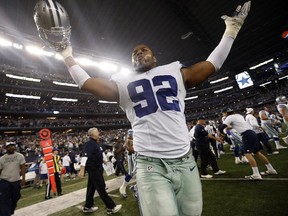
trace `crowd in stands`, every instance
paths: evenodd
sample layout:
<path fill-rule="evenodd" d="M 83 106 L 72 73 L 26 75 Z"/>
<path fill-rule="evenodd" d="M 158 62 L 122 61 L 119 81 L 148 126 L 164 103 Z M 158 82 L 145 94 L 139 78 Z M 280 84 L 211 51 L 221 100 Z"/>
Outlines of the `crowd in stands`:
<path fill-rule="evenodd" d="M 267 105 L 275 105 L 272 110 L 276 110 L 275 99 L 280 95 L 288 95 L 288 83 L 287 81 L 282 84 L 277 86 L 274 85 L 259 89 L 260 88 L 250 89 L 249 91 L 237 92 L 238 91 L 232 92 L 228 92 L 220 96 L 211 95 L 199 100 L 199 99 L 194 102 L 186 103 L 186 112 L 185 112 L 187 120 L 192 120 L 197 118 L 197 116 L 204 116 L 212 118 L 216 118 L 220 116 L 220 112 L 223 107 L 229 107 L 240 112 L 244 112 L 246 107 L 254 107 L 258 108 Z"/>
<path fill-rule="evenodd" d="M 79 99 L 78 103 L 68 102 L 48 101 L 13 98 L 9 98 L 8 102 L 1 99 L 0 106 L 0 128 L 34 128 L 73 127 L 78 128 L 82 126 L 88 127 L 98 125 L 125 125 L 126 129 L 130 124 L 121 108 L 116 104 L 101 104 L 89 94 L 79 91 L 79 89 L 69 87 L 70 91 L 65 87 L 61 87 L 64 91 L 59 91 L 59 95 L 66 95 L 77 93 L 77 98 L 79 95 Z M 237 90 L 216 95 L 210 92 L 210 94 L 208 89 L 198 90 L 200 94 L 196 100 L 186 101 L 186 116 L 188 124 L 199 116 L 205 116 L 216 121 L 220 119 L 220 110 L 224 107 L 229 107 L 239 112 L 243 112 L 246 107 L 260 108 L 265 105 L 270 105 L 274 110 L 275 98 L 280 95 L 288 95 L 288 84 L 286 80 L 280 81 L 261 88 L 251 87 L 247 90 Z M 0 68 L 3 85 L 16 85 L 21 86 L 21 92 L 25 85 L 31 87 L 26 91 L 32 91 L 41 87 L 46 91 L 53 90 L 55 86 L 49 88 L 52 80 L 56 79 L 69 82 L 66 77 L 70 77 L 60 74 L 54 76 L 53 74 L 46 75 L 33 70 L 29 71 L 5 64 L 0 64 Z M 72 149 L 80 152 L 82 143 L 86 140 L 85 132 L 78 132 L 74 135 L 55 132 L 53 135 L 53 143 L 59 147 L 60 151 L 66 149 L 69 142 L 74 144 Z M 18 144 L 19 151 L 28 156 L 38 154 L 40 150 L 39 146 L 40 140 L 37 135 L 32 135 L 14 138 L 3 136 L 0 146 L 8 139 L 15 139 Z M 40 78 L 42 83 L 36 83 L 11 79 L 4 75 L 8 73 L 16 74 L 26 76 L 30 75 L 35 78 Z M 112 130 L 108 132 L 104 131 L 104 143 L 111 144 L 112 137 L 119 136 L 119 130 Z M 53 114 L 53 111 L 66 114 L 65 117 L 47 118 L 49 114 Z M 43 116 L 24 115 L 27 114 L 43 114 Z M 0 147 L 0 156 L 3 151 L 3 147 Z M 43 78 L 46 82 L 42 82 Z"/>
<path fill-rule="evenodd" d="M 10 74 L 28 77 L 39 79 L 54 80 L 60 80 L 73 83 L 72 79 L 70 76 L 66 76 L 67 74 L 65 69 L 63 66 L 63 70 L 58 70 L 57 73 L 52 73 L 48 71 L 39 71 L 38 69 L 34 68 L 23 68 L 17 65 L 4 64 L 0 64 L 0 72 Z"/>
<path fill-rule="evenodd" d="M 0 103 L 0 111 L 26 112 L 49 113 L 53 113 L 53 111 L 58 111 L 62 113 L 74 113 L 85 114 L 89 113 L 112 114 L 124 114 L 124 113 L 119 107 L 117 104 L 103 104 L 87 103 L 84 105 L 79 105 L 79 103 L 74 104 L 70 102 L 61 102 L 61 104 L 58 102 L 47 104 L 42 104 L 34 102 L 33 104 L 24 103 L 27 101 L 18 99 L 13 99 L 15 100 L 9 103 L 10 104 L 4 103 Z"/>
<path fill-rule="evenodd" d="M 56 105 L 27 104 L 22 102 L 23 103 L 0 103 L 0 111 L 12 111 L 18 114 L 24 112 L 39 113 L 52 113 L 57 110 L 61 113 L 82 114 L 84 115 L 80 117 L 58 118 L 49 120 L 45 118 L 24 118 L 20 119 L 17 117 L 6 117 L 1 114 L 0 123 L 0 127 L 48 127 L 79 126 L 83 125 L 92 126 L 96 124 L 118 125 L 119 124 L 130 124 L 123 112 L 118 106 L 117 104 L 99 104 L 92 106 L 88 104 L 82 106 L 76 105 L 75 106 L 63 103 Z M 202 99 L 197 99 L 195 102 L 186 102 L 186 116 L 189 121 L 196 118 L 200 115 L 202 115 L 213 118 L 219 116 L 220 110 L 224 107 L 229 107 L 239 111 L 244 111 L 246 107 L 259 107 L 268 104 L 273 105 L 275 102 L 275 98 L 280 95 L 288 95 L 288 85 L 287 82 L 277 88 L 264 88 L 260 91 L 256 89 L 251 92 L 238 93 L 240 92 L 227 93 L 220 97 L 214 97 L 208 96 Z M 96 112 L 97 117 L 92 117 L 88 115 Z M 111 116 L 103 115 L 104 114 L 111 114 Z"/>
<path fill-rule="evenodd" d="M 16 142 L 17 146 L 17 151 L 23 154 L 26 158 L 26 162 L 31 162 L 35 160 L 40 155 L 42 155 L 42 151 L 40 145 L 41 138 L 40 138 L 38 133 L 34 135 L 10 136 L 3 136 L 0 140 L 0 157 L 5 153 L 4 146 L 7 141 L 12 141 Z M 86 130 L 78 130 L 80 131 L 75 131 L 67 133 L 61 132 L 52 132 L 51 135 L 53 146 L 59 149 L 59 153 L 62 157 L 66 151 L 74 151 L 75 153 L 80 154 L 82 147 L 83 143 L 88 139 Z M 123 138 L 125 136 L 127 129 L 114 129 L 112 130 L 105 130 L 101 131 L 101 144 L 107 148 L 111 149 L 115 141 L 115 140 Z"/>
<path fill-rule="evenodd" d="M 105 125 L 129 125 L 129 123 L 126 117 L 124 116 L 119 118 L 111 117 L 113 118 L 101 117 L 93 117 L 89 118 L 85 117 L 81 118 L 82 117 L 68 118 L 51 118 L 53 119 L 41 118 L 36 119 L 34 118 L 25 118 L 11 117 L 7 118 L 0 118 L 0 127 L 9 128 L 13 127 L 22 128 L 38 128 L 47 127 L 51 128 L 56 127 L 79 127 L 83 126 L 88 127 L 86 126 Z"/>

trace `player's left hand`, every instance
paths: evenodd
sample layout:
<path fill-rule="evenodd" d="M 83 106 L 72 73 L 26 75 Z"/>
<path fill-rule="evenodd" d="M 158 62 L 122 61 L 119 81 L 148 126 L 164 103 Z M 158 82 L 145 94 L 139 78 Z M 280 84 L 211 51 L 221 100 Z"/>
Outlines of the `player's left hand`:
<path fill-rule="evenodd" d="M 239 5 L 237 7 L 232 17 L 226 16 L 228 15 L 224 15 L 221 17 L 225 22 L 226 26 L 226 30 L 225 31 L 224 36 L 229 36 L 235 38 L 240 30 L 250 10 L 251 5 L 251 1 L 246 1 L 243 6 Z"/>
<path fill-rule="evenodd" d="M 59 54 L 63 57 L 63 61 L 64 60 L 69 57 L 72 56 L 73 56 L 73 50 L 71 45 L 68 45 L 65 49 L 59 52 Z"/>

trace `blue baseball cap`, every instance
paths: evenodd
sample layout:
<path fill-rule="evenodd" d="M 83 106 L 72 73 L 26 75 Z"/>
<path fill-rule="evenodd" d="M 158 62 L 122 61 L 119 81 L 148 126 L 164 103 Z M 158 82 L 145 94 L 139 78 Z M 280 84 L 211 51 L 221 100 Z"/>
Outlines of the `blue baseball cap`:
<path fill-rule="evenodd" d="M 226 107 L 222 109 L 221 112 L 222 113 L 226 113 L 224 112 L 230 113 L 228 112 L 233 112 L 233 109 Z"/>
<path fill-rule="evenodd" d="M 198 115 L 197 120 L 205 120 L 206 119 L 205 116 L 199 116 Z"/>

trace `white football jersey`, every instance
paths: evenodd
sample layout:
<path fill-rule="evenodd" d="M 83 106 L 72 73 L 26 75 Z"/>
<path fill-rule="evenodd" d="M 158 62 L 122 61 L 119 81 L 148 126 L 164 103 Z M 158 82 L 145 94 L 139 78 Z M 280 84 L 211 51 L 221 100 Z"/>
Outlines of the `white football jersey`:
<path fill-rule="evenodd" d="M 263 131 L 260 127 L 256 118 L 256 117 L 251 114 L 247 114 L 245 118 L 246 122 L 250 125 L 257 134 L 259 133 L 263 133 Z"/>
<path fill-rule="evenodd" d="M 267 123 L 265 122 L 271 123 L 271 121 L 269 115 L 270 115 L 269 112 L 265 111 L 266 110 L 262 110 L 260 111 L 259 112 L 259 116 L 262 124 L 263 123 Z M 262 119 L 262 115 L 265 115 L 263 116 L 267 117 L 267 121 L 266 119 Z"/>
<path fill-rule="evenodd" d="M 240 134 L 248 130 L 252 130 L 252 127 L 247 123 L 242 115 L 238 114 L 231 114 L 233 115 L 228 115 L 224 121 L 223 124 L 232 126 L 236 131 Z"/>
<path fill-rule="evenodd" d="M 128 77 L 121 74 L 116 74 L 112 76 L 112 80 L 117 83 L 120 97 L 119 102 L 120 107 L 124 110 L 131 124 L 133 131 L 133 142 L 135 151 L 142 155 L 159 158 L 175 158 L 183 156 L 189 151 L 190 147 L 189 134 L 184 113 L 185 105 L 184 100 L 186 95 L 186 91 L 180 70 L 182 66 L 178 61 L 170 64 L 156 67 L 144 73 L 134 73 Z"/>
<path fill-rule="evenodd" d="M 282 109 L 286 110 L 286 113 L 288 113 L 288 105 L 286 104 L 278 104 L 277 107 L 278 112 L 281 114 L 282 113 L 281 110 L 284 110 Z M 284 120 L 285 124 L 288 124 L 287 120 L 286 122 L 284 115 L 283 117 L 283 122 Z"/>

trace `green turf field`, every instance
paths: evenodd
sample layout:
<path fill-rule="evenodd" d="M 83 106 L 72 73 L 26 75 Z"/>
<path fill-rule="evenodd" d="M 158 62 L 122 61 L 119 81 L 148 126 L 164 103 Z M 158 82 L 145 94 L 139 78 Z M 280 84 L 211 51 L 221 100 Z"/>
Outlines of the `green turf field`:
<path fill-rule="evenodd" d="M 212 180 L 202 180 L 203 194 L 203 216 L 254 216 L 258 215 L 265 216 L 283 216 L 288 214 L 288 149 L 281 150 L 279 155 L 266 156 L 280 175 L 265 176 L 263 181 L 252 181 L 244 180 L 243 176 L 252 174 L 250 166 L 246 164 L 235 165 L 234 160 L 233 152 L 226 147 L 226 153 L 217 160 L 220 169 L 228 171 L 226 175 L 214 176 Z M 124 199 L 119 196 L 118 190 L 111 192 L 112 197 L 116 204 L 122 204 L 123 206 L 120 212 L 114 215 L 136 216 L 140 215 L 138 209 L 137 203 L 127 186 L 128 198 Z M 22 197 L 18 203 L 18 209 L 35 203 L 44 201 L 44 188 L 40 189 L 36 189 L 29 187 L 22 190 Z M 66 194 L 73 191 L 85 188 L 87 179 L 85 178 L 62 183 L 63 192 Z M 79 203 L 79 205 L 73 206 L 57 213 L 52 216 L 75 215 L 84 215 L 79 207 L 84 203 Z M 107 215 L 105 208 L 101 200 L 97 197 L 95 202 L 99 208 L 96 212 L 88 215 L 99 215 L 97 216 Z M 260 172 L 267 169 L 257 160 Z"/>

